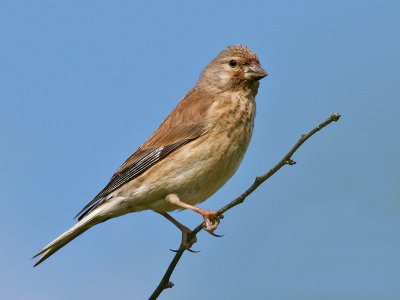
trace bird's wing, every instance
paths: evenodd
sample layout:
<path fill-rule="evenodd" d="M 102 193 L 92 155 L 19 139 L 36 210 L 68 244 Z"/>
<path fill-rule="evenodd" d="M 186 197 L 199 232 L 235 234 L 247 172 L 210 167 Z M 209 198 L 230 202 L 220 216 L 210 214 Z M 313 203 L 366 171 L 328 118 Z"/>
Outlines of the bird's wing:
<path fill-rule="evenodd" d="M 196 139 L 200 136 L 206 133 L 206 123 L 208 110 L 211 106 L 214 98 L 209 94 L 205 92 L 193 89 L 183 98 L 171 113 L 145 143 L 140 146 L 120 167 L 112 177 L 110 181 L 102 191 L 78 213 L 76 217 L 80 220 L 92 210 L 100 205 L 106 198 L 109 194 L 131 180 L 137 177 L 156 164 L 171 153 L 182 146 Z"/>

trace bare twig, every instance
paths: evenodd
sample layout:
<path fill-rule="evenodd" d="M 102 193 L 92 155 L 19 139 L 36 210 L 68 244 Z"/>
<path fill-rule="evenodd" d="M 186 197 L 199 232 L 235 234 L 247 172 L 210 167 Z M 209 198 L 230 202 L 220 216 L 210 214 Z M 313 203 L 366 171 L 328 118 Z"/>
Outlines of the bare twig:
<path fill-rule="evenodd" d="M 245 192 L 222 208 L 218 210 L 217 215 L 221 215 L 241 203 L 255 190 L 264 182 L 268 179 L 284 166 L 287 165 L 294 165 L 296 162 L 291 159 L 293 155 L 302 145 L 305 142 L 312 136 L 319 131 L 331 123 L 338 121 L 341 115 L 338 113 L 333 113 L 329 118 L 307 133 L 302 135 L 295 145 L 292 148 L 275 166 L 266 173 L 264 175 L 256 177 L 254 182 Z M 176 253 L 159 284 L 149 299 L 157 299 L 160 294 L 167 288 L 172 288 L 174 284 L 169 280 L 177 264 L 185 251 L 186 249 L 180 248 Z M 193 235 L 197 235 L 203 228 L 203 223 L 197 226 L 192 232 Z"/>

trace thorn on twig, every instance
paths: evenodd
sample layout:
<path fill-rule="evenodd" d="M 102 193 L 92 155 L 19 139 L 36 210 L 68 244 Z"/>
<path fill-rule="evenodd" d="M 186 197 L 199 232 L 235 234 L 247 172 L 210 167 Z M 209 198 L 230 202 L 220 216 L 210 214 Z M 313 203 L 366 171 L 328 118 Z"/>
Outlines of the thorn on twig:
<path fill-rule="evenodd" d="M 288 161 L 287 159 L 285 163 L 289 165 L 295 165 L 296 163 L 297 162 L 291 159 L 288 159 Z"/>
<path fill-rule="evenodd" d="M 170 281 L 166 284 L 165 288 L 172 288 L 174 285 L 174 283 Z"/>

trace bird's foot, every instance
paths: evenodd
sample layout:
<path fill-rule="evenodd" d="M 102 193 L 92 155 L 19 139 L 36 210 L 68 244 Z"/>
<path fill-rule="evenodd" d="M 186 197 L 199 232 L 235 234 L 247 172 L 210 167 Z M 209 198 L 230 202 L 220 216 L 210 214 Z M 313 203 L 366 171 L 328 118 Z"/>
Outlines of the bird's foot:
<path fill-rule="evenodd" d="M 188 228 L 184 228 L 182 231 L 182 239 L 181 243 L 180 248 L 182 248 L 192 252 L 193 250 L 191 251 L 191 246 L 192 248 L 193 244 L 197 242 L 197 238 L 195 234 L 189 229 Z M 193 252 L 197 252 L 199 251 L 195 251 Z"/>
<path fill-rule="evenodd" d="M 192 245 L 197 242 L 197 238 L 195 234 L 188 228 L 184 226 L 181 228 L 180 229 L 182 233 L 182 237 L 181 244 L 178 250 L 174 250 L 170 249 L 171 251 L 176 252 L 180 251 L 181 250 L 186 250 L 193 253 L 197 253 L 201 251 L 197 251 L 191 249 Z"/>
<path fill-rule="evenodd" d="M 220 220 L 224 218 L 225 217 L 221 214 L 222 215 L 217 215 L 217 211 L 205 211 L 203 215 L 204 222 L 203 225 L 204 230 L 206 231 L 212 235 L 218 237 L 222 237 L 222 235 L 215 234 L 214 232 L 217 228 L 220 222 Z"/>

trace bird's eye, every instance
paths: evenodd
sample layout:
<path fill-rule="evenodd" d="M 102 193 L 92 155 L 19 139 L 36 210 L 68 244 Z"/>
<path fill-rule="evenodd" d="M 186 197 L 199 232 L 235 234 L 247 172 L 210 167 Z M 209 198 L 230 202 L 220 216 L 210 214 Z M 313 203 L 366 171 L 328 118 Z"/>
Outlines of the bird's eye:
<path fill-rule="evenodd" d="M 231 60 L 230 59 L 229 64 L 231 67 L 236 67 L 237 65 L 237 64 L 236 60 Z"/>

